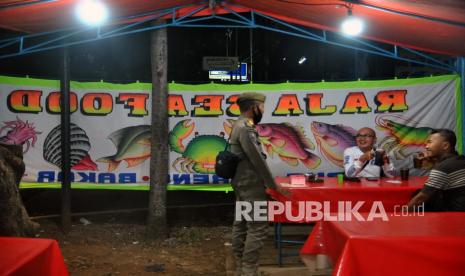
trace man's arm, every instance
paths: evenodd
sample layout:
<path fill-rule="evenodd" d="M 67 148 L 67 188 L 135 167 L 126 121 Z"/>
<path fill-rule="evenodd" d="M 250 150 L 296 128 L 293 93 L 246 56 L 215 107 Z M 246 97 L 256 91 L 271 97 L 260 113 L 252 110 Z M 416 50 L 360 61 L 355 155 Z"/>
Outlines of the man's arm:
<path fill-rule="evenodd" d="M 409 210 L 411 210 L 415 207 L 420 205 L 427 201 L 435 193 L 439 190 L 443 189 L 447 185 L 448 181 L 448 177 L 446 173 L 436 169 L 433 169 L 430 174 L 426 183 L 423 189 L 414 197 L 409 201 L 408 206 Z"/>
<path fill-rule="evenodd" d="M 360 171 L 362 169 L 362 165 L 361 162 L 357 161 L 356 162 L 354 156 L 352 153 L 349 149 L 346 149 L 344 152 L 344 165 L 345 173 L 347 177 L 356 177 L 356 176 Z"/>
<path fill-rule="evenodd" d="M 384 172 L 387 177 L 394 177 L 395 173 L 395 168 L 393 163 L 392 160 L 394 160 L 390 157 L 392 156 L 386 155 L 386 157 L 382 159 L 384 159 L 384 163 L 382 167 L 382 168 Z"/>
<path fill-rule="evenodd" d="M 422 190 L 415 196 L 411 199 L 407 205 L 408 206 L 408 210 L 411 211 L 415 209 L 413 208 L 421 205 L 429 199 L 434 193 L 428 193 Z"/>
<path fill-rule="evenodd" d="M 263 159 L 262 151 L 257 140 L 257 136 L 255 130 L 251 127 L 247 127 L 243 129 L 239 135 L 239 141 L 241 145 L 243 150 L 259 174 L 265 182 L 265 186 L 269 188 L 276 189 L 276 183 L 264 158 Z"/>

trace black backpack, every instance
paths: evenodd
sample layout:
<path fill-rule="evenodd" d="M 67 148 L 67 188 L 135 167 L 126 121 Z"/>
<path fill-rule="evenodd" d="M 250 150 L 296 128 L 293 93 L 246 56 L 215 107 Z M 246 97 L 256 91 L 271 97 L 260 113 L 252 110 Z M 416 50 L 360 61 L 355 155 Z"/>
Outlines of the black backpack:
<path fill-rule="evenodd" d="M 217 176 L 224 178 L 230 179 L 234 177 L 238 164 L 241 160 L 241 158 L 235 154 L 229 151 L 228 150 L 229 142 L 229 138 L 225 148 L 224 151 L 219 152 L 217 156 L 216 155 L 215 171 Z"/>

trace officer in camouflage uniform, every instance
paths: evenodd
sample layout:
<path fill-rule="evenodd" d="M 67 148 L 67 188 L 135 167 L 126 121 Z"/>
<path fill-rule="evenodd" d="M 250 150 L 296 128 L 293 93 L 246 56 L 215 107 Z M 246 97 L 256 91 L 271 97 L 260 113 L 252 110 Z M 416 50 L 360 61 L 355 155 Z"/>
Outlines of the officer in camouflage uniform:
<path fill-rule="evenodd" d="M 236 154 L 242 158 L 238 165 L 234 178 L 232 180 L 232 186 L 236 195 L 236 201 L 246 201 L 252 203 L 255 201 L 266 201 L 268 198 L 265 191 L 266 187 L 275 189 L 276 185 L 273 177 L 265 161 L 266 156 L 262 151 L 255 125 L 260 122 L 264 109 L 265 95 L 258 93 L 248 92 L 240 95 L 237 101 L 241 111 L 241 115 L 234 125 L 231 133 L 230 142 L 230 151 Z M 267 235 L 268 222 L 264 221 L 245 221 L 243 217 L 241 221 L 235 220 L 233 226 L 232 247 L 236 263 L 236 275 L 257 275 L 259 252 Z M 249 214 L 253 219 L 253 211 Z"/>

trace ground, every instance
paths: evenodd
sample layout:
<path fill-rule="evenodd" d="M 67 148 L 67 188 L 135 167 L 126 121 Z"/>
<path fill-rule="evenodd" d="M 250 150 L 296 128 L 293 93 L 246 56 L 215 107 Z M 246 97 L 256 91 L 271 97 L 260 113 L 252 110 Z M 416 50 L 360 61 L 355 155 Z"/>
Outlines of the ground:
<path fill-rule="evenodd" d="M 59 243 L 66 264 L 71 275 L 151 275 L 158 273 L 165 275 L 225 275 L 225 252 L 224 248 L 225 236 L 231 231 L 231 227 L 223 226 L 176 226 L 170 228 L 171 233 L 169 238 L 160 242 L 149 244 L 144 241 L 144 234 L 145 228 L 142 224 L 120 223 L 110 221 L 86 224 L 89 220 L 74 221 L 71 232 L 65 236 L 58 227 L 56 222 L 48 220 L 40 220 L 41 228 L 38 237 L 56 239 Z"/>

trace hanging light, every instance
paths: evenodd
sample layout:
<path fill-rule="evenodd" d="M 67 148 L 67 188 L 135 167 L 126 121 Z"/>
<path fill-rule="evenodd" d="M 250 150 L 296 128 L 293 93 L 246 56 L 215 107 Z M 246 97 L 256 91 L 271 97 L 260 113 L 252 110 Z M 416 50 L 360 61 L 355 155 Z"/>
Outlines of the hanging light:
<path fill-rule="evenodd" d="M 304 63 L 307 59 L 305 56 L 303 56 L 299 59 L 298 64 L 300 65 Z"/>
<path fill-rule="evenodd" d="M 96 26 L 104 23 L 108 17 L 108 12 L 106 6 L 98 0 L 85 0 L 78 3 L 76 9 L 76 13 L 79 19 L 83 22 L 88 25 L 92 25 Z"/>
<path fill-rule="evenodd" d="M 348 16 L 343 22 L 341 26 L 341 29 L 343 33 L 351 36 L 355 36 L 360 34 L 363 30 L 363 25 L 364 25 L 362 20 L 353 16 L 352 14 L 352 10 L 350 7 L 348 10 Z"/>

